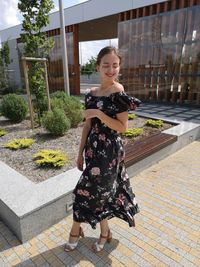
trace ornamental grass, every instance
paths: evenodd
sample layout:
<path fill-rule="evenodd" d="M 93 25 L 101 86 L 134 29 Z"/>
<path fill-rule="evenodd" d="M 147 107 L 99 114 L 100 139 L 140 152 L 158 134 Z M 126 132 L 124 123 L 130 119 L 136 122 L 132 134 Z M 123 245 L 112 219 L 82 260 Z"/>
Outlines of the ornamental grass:
<path fill-rule="evenodd" d="M 123 136 L 130 138 L 133 138 L 143 134 L 144 132 L 145 131 L 141 128 L 129 128 L 124 134 L 123 132 Z"/>
<path fill-rule="evenodd" d="M 159 128 L 163 127 L 164 122 L 162 120 L 158 120 L 148 119 L 145 124 L 145 126 L 147 126 L 155 128 Z"/>
<path fill-rule="evenodd" d="M 1 129 L 0 130 L 0 137 L 1 137 L 7 134 L 7 132 L 5 130 Z"/>
<path fill-rule="evenodd" d="M 51 167 L 57 167 L 59 168 L 65 165 L 65 164 L 68 160 L 66 155 L 59 150 L 41 150 L 33 156 L 33 157 L 35 161 L 38 166 L 46 167 L 50 166 Z"/>
<path fill-rule="evenodd" d="M 21 139 L 14 139 L 9 142 L 5 144 L 5 147 L 10 149 L 13 150 L 22 149 L 29 148 L 35 141 L 33 139 L 23 138 Z"/>

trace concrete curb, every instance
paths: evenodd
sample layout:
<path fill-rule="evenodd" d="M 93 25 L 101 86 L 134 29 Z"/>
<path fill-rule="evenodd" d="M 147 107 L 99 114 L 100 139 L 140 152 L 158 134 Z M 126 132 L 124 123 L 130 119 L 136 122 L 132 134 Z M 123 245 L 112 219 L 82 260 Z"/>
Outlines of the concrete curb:
<path fill-rule="evenodd" d="M 4 163 L 0 161 L 0 197 L 0 217 L 5 222 L 18 238 L 21 242 L 25 242 L 65 217 L 67 212 L 71 211 L 72 202 L 71 193 L 79 178 L 82 173 L 75 168 L 47 180 L 38 184 L 32 182 Z M 151 156 L 131 166 L 127 170 L 129 175 L 132 176 L 176 151 L 200 137 L 200 125 L 195 123 L 166 119 L 162 117 L 162 119 L 172 123 L 176 123 L 177 125 L 163 132 L 167 133 L 177 135 L 178 139 L 175 143 L 155 153 Z M 144 117 L 152 117 L 145 113 L 135 112 L 137 114 Z"/>

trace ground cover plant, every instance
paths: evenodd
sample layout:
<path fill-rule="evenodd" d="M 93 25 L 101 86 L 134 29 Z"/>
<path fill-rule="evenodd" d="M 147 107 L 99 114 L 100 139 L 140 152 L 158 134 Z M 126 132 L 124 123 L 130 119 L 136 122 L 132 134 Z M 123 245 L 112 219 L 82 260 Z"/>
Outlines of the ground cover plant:
<path fill-rule="evenodd" d="M 1 137 L 5 135 L 6 135 L 6 131 L 1 129 L 0 130 L 0 137 Z"/>
<path fill-rule="evenodd" d="M 30 138 L 23 138 L 21 139 L 14 139 L 5 144 L 5 147 L 10 149 L 13 150 L 22 149 L 29 148 L 34 142 L 34 140 Z"/>
<path fill-rule="evenodd" d="M 14 123 L 2 116 L 0 116 L 0 129 L 5 131 L 8 133 L 0 138 L 0 160 L 19 172 L 34 182 L 40 182 L 73 168 L 76 167 L 76 159 L 82 131 L 83 121 L 80 121 L 76 127 L 72 127 L 62 135 L 53 135 L 43 126 L 37 127 L 39 128 L 30 129 L 30 122 L 28 118 L 19 123 Z M 124 143 L 135 142 L 142 140 L 151 135 L 173 126 L 164 122 L 162 128 L 153 128 L 145 125 L 147 118 L 136 117 L 129 121 L 129 129 L 137 128 L 144 130 L 136 137 L 123 137 Z M 33 156 L 41 150 L 58 150 L 68 158 L 64 165 L 58 168 L 47 163 L 44 168 L 38 165 L 34 160 Z M 5 144 L 14 139 L 21 139 L 23 138 L 32 138 L 35 142 L 31 146 L 25 149 L 12 150 L 5 148 Z"/>
<path fill-rule="evenodd" d="M 67 157 L 65 154 L 58 150 L 49 150 L 45 149 L 47 150 L 42 150 L 35 154 L 33 157 L 35 161 L 38 166 L 42 166 L 49 167 L 47 166 L 59 167 L 63 167 L 67 161 Z"/>

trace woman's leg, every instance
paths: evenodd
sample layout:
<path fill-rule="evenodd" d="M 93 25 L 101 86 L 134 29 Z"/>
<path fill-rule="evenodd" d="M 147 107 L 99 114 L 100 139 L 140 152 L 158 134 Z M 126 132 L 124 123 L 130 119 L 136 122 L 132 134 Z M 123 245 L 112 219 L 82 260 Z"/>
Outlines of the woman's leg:
<path fill-rule="evenodd" d="M 84 235 L 81 226 L 80 228 L 80 223 L 74 221 L 69 235 L 69 239 L 67 243 L 66 242 L 64 250 L 67 252 L 71 251 L 75 249 L 77 247 L 80 236 L 83 237 L 84 237 Z"/>
<path fill-rule="evenodd" d="M 76 243 L 79 237 L 80 229 L 80 227 L 81 223 L 74 221 L 73 220 L 73 224 L 70 232 L 69 239 L 69 243 Z"/>
<path fill-rule="evenodd" d="M 106 242 L 110 243 L 112 238 L 112 235 L 109 228 L 108 224 L 108 220 L 106 219 L 105 219 L 100 222 L 100 226 L 101 232 L 98 242 L 95 242 L 92 247 L 93 251 L 96 252 L 100 252 L 103 248 Z"/>
<path fill-rule="evenodd" d="M 101 235 L 103 236 L 107 236 L 108 234 L 109 228 L 108 224 L 108 220 L 106 219 L 102 220 L 100 223 Z"/>

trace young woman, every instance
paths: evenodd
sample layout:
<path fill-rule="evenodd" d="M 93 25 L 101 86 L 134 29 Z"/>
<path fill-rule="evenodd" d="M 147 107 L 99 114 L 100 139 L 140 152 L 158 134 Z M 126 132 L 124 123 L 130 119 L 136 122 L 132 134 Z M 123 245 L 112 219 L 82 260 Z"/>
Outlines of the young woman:
<path fill-rule="evenodd" d="M 116 49 L 110 46 L 102 49 L 99 53 L 97 59 L 97 70 L 100 75 L 101 84 L 100 87 L 91 88 L 87 93 L 85 99 L 85 121 L 77 161 L 77 168 L 83 172 L 75 188 L 73 192 L 74 199 L 73 208 L 73 223 L 68 242 L 65 246 L 65 251 L 70 251 L 76 248 L 80 236 L 84 236 L 80 223 L 84 222 L 90 224 L 94 230 L 97 223 L 100 223 L 101 234 L 98 241 L 92 247 L 95 253 L 102 250 L 106 242 L 110 242 L 112 238 L 112 234 L 108 224 L 108 219 L 114 217 L 118 217 L 128 222 L 129 226 L 135 226 L 134 221 L 134 215 L 139 212 L 138 206 L 131 188 L 129 180 L 124 163 L 124 150 L 120 135 L 127 130 L 128 124 L 128 110 L 134 109 L 139 105 L 140 101 L 126 94 L 123 87 L 117 80 L 120 68 L 121 58 Z M 85 153 L 85 159 L 86 167 L 83 171 L 83 167 L 84 158 L 83 153 Z"/>

